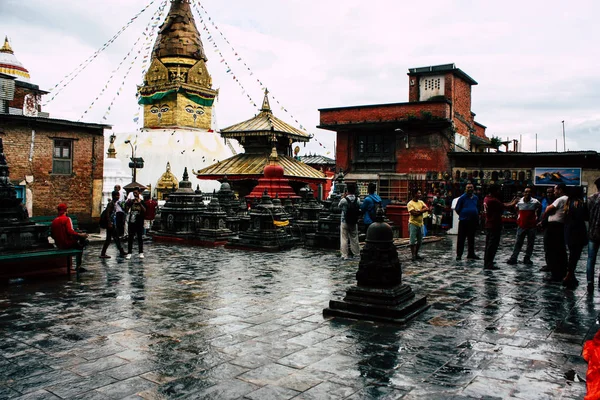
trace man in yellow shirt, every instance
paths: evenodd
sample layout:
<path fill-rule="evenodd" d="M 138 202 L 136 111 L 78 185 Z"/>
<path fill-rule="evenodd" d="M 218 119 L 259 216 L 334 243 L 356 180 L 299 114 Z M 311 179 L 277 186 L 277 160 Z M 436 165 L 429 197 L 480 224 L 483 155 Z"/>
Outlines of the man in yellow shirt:
<path fill-rule="evenodd" d="M 423 215 L 430 210 L 422 200 L 420 200 L 422 191 L 418 190 L 413 195 L 412 200 L 408 202 L 407 209 L 410 215 L 409 218 L 409 222 L 408 226 L 410 239 L 410 247 L 413 261 L 423 259 L 418 254 L 420 248 L 422 243 L 423 233 Z"/>

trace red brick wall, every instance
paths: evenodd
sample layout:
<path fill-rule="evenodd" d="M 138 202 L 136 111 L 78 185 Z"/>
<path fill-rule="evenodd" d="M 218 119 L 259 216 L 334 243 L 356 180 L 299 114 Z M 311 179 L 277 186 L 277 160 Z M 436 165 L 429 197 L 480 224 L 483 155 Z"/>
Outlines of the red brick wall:
<path fill-rule="evenodd" d="M 460 78 L 452 75 L 452 93 L 453 111 L 454 113 L 453 118 L 458 132 L 466 136 L 470 135 L 470 130 L 473 129 L 473 117 L 471 111 L 471 85 Z"/>
<path fill-rule="evenodd" d="M 66 202 L 69 207 L 69 213 L 77 215 L 79 221 L 83 224 L 92 223 L 92 194 L 93 180 L 102 179 L 103 171 L 104 149 L 103 130 L 99 129 L 42 124 L 36 123 L 33 119 L 29 126 L 23 121 L 0 120 L 0 136 L 3 140 L 5 153 L 10 167 L 10 179 L 14 182 L 24 181 L 26 176 L 33 176 L 33 182 L 26 186 L 32 191 L 33 207 L 33 216 L 56 215 L 56 206 L 61 202 Z M 73 139 L 73 174 L 68 176 L 52 174 L 53 137 Z M 34 151 L 32 161 L 29 161 L 32 135 L 32 129 L 35 129 Z"/>
<path fill-rule="evenodd" d="M 396 173 L 425 173 L 428 171 L 450 171 L 450 164 L 447 154 L 450 150 L 450 144 L 440 131 L 433 131 L 409 136 L 409 146 L 407 149 L 404 140 L 397 141 L 396 154 Z"/>
<path fill-rule="evenodd" d="M 351 165 L 352 145 L 351 134 L 338 132 L 336 142 L 336 168 L 340 168 L 345 172 L 349 171 Z"/>
<path fill-rule="evenodd" d="M 347 124 L 365 122 L 379 122 L 405 120 L 411 117 L 422 119 L 422 112 L 429 112 L 433 117 L 450 119 L 450 105 L 445 102 L 417 102 L 413 103 L 403 103 L 383 105 L 359 107 L 354 107 L 320 110 L 320 126 L 325 127 L 334 127 L 340 124 Z"/>
<path fill-rule="evenodd" d="M 476 132 L 475 131 L 476 136 L 478 136 L 483 138 L 487 138 L 485 134 L 486 128 L 480 125 L 476 124 L 474 125 Z"/>

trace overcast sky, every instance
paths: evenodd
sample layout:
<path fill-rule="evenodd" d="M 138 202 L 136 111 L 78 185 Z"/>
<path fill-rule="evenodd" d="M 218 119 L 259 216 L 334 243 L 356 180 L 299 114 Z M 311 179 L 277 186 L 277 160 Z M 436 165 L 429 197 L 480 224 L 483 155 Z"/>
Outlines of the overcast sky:
<path fill-rule="evenodd" d="M 488 127 L 486 135 L 518 139 L 522 134 L 524 151 L 535 151 L 535 134 L 538 134 L 538 151 L 555 151 L 556 139 L 562 151 L 562 120 L 565 124 L 567 150 L 600 150 L 600 60 L 597 40 L 600 36 L 600 1 L 456 1 L 348 0 L 203 0 L 202 4 L 219 30 L 210 25 L 207 33 L 197 18 L 215 88 L 220 92 L 216 112 L 218 126 L 222 128 L 252 117 L 257 111 L 241 88 L 260 106 L 263 91 L 256 78 L 266 85 L 279 102 L 271 101 L 275 115 L 294 126 L 296 120 L 316 137 L 301 153 L 312 152 L 333 156 L 334 133 L 315 129 L 319 122 L 319 108 L 408 101 L 408 68 L 449 63 L 454 63 L 479 83 L 472 91 L 472 108 L 477 121 Z M 135 99 L 136 86 L 142 82 L 142 61 L 155 37 L 147 44 L 142 33 L 153 30 L 151 19 L 164 0 L 0 0 L 0 34 L 8 36 L 18 59 L 29 69 L 33 82 L 48 91 L 100 48 L 146 6 L 152 3 L 111 46 L 104 51 L 45 108 L 54 117 L 112 124 L 116 133 L 133 131 L 139 126 L 133 121 L 139 110 Z M 230 72 L 208 38 L 211 34 L 229 66 Z M 132 56 L 143 50 L 136 61 L 131 56 L 112 74 L 133 47 Z M 105 87 L 103 95 L 89 108 Z M 219 31 L 229 40 L 223 41 Z"/>

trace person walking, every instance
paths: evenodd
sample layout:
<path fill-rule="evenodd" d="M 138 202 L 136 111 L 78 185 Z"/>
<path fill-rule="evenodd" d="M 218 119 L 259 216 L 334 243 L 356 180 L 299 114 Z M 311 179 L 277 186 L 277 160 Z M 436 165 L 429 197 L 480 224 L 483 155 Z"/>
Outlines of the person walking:
<path fill-rule="evenodd" d="M 585 222 L 588 218 L 588 212 L 586 204 L 583 199 L 583 191 L 581 186 L 576 187 L 570 187 L 567 203 L 565 205 L 565 241 L 569 251 L 567 272 L 562 283 L 568 289 L 573 289 L 578 285 L 578 281 L 575 277 L 575 272 L 577 264 L 581 257 L 582 252 L 588 243 L 587 230 Z"/>
<path fill-rule="evenodd" d="M 445 206 L 446 206 L 444 198 L 443 198 L 439 189 L 435 189 L 434 196 L 432 200 L 432 231 L 433 235 L 437 235 L 441 233 L 442 218 Z"/>
<path fill-rule="evenodd" d="M 540 202 L 531 196 L 531 188 L 525 188 L 523 198 L 519 200 L 516 205 L 517 213 L 517 231 L 516 240 L 512 254 L 506 264 L 517 265 L 518 256 L 521 250 L 526 237 L 527 239 L 527 245 L 524 258 L 523 263 L 527 265 L 533 265 L 531 259 L 533 252 L 536 235 L 537 227 L 538 214 L 541 208 Z"/>
<path fill-rule="evenodd" d="M 544 220 L 548 219 L 546 231 L 544 238 L 544 246 L 546 253 L 546 261 L 551 274 L 550 280 L 554 282 L 560 282 L 565 278 L 568 262 L 565 239 L 565 206 L 568 200 L 566 194 L 566 185 L 561 183 L 554 186 L 554 193 L 557 197 L 552 204 L 548 205 L 538 224 L 540 227 Z"/>
<path fill-rule="evenodd" d="M 347 195 L 341 199 L 338 205 L 342 212 L 341 214 L 340 237 L 340 248 L 342 259 L 346 261 L 349 257 L 348 248 L 348 241 L 350 241 L 350 250 L 355 257 L 360 255 L 360 248 L 358 238 L 358 221 L 360 213 L 361 202 L 356 193 L 356 186 L 352 184 L 347 187 Z"/>
<path fill-rule="evenodd" d="M 587 286 L 588 292 L 592 292 L 594 285 L 595 266 L 597 258 L 598 250 L 600 246 L 600 177 L 594 181 L 597 192 L 590 196 L 588 196 L 587 205 L 589 216 L 588 241 L 588 256 L 586 269 L 587 281 Z M 600 288 L 600 276 L 597 282 Z"/>
<path fill-rule="evenodd" d="M 126 202 L 126 210 L 128 213 L 128 253 L 125 259 L 131 259 L 132 253 L 134 236 L 137 237 L 139 256 L 142 260 L 144 258 L 143 249 L 143 240 L 144 216 L 146 208 L 140 196 L 139 189 L 133 189 L 133 198 Z"/>
<path fill-rule="evenodd" d="M 361 210 L 364 214 L 363 218 L 363 222 L 367 230 L 368 226 L 375 221 L 376 214 L 377 208 L 381 206 L 381 199 L 379 195 L 375 193 L 376 189 L 376 184 L 372 182 L 368 184 L 368 194 L 365 198 L 361 205 Z"/>
<path fill-rule="evenodd" d="M 120 237 L 117 227 L 117 210 L 116 205 L 118 204 L 120 197 L 120 193 L 118 190 L 114 190 L 111 194 L 111 201 L 108 203 L 105 215 L 106 221 L 106 234 L 104 243 L 101 251 L 100 258 L 105 259 L 112 258 L 106 252 L 110 244 L 113 239 L 121 257 L 125 257 L 126 254 L 122 247 L 119 237 Z"/>
<path fill-rule="evenodd" d="M 418 255 L 419 250 L 422 244 L 424 220 L 424 214 L 428 212 L 428 207 L 421 199 L 421 191 L 417 189 L 412 196 L 412 200 L 408 202 L 407 207 L 409 214 L 409 219 L 408 226 L 410 241 L 410 247 L 413 261 L 424 259 Z"/>
<path fill-rule="evenodd" d="M 51 222 L 51 236 L 54 240 L 56 246 L 60 249 L 74 249 L 83 250 L 88 243 L 88 234 L 86 233 L 77 232 L 73 229 L 72 220 L 67 214 L 68 208 L 65 203 L 60 203 L 57 208 L 58 216 Z M 82 253 L 76 256 L 76 272 L 86 272 L 86 269 L 81 267 L 82 261 Z"/>
<path fill-rule="evenodd" d="M 120 185 L 115 185 L 113 190 L 119 192 L 119 200 L 114 203 L 115 211 L 115 227 L 119 237 L 123 237 L 125 234 L 125 222 L 126 218 L 125 209 L 125 204 L 126 192 L 122 189 Z"/>
<path fill-rule="evenodd" d="M 499 268 L 495 265 L 494 261 L 500 242 L 503 223 L 502 222 L 502 217 L 504 210 L 513 207 L 516 203 L 516 199 L 509 203 L 503 203 L 500 199 L 500 187 L 497 185 L 491 185 L 488 190 L 488 194 L 484 199 L 483 204 L 485 219 L 484 225 L 486 233 L 484 260 L 484 269 L 491 270 L 495 270 Z"/>
<path fill-rule="evenodd" d="M 479 217 L 478 199 L 476 195 L 474 195 L 474 187 L 472 183 L 468 183 L 465 189 L 465 193 L 460 196 L 456 204 L 455 211 L 459 217 L 456 260 L 460 261 L 464 251 L 465 240 L 468 240 L 468 249 L 467 258 L 476 260 L 481 259 L 474 253 L 474 244 L 475 234 L 477 229 Z"/>

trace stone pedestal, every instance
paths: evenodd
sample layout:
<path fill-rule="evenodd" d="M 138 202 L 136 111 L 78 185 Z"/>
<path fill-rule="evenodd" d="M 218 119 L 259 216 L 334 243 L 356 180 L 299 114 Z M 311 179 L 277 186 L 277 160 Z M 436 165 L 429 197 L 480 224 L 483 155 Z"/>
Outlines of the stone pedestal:
<path fill-rule="evenodd" d="M 383 222 L 383 212 L 380 207 L 377 214 L 376 222 L 370 225 L 367 234 L 365 247 L 361 251 L 361 258 L 357 275 L 357 285 L 349 288 L 343 300 L 330 300 L 329 307 L 323 310 L 324 316 L 336 316 L 355 319 L 398 323 L 402 324 L 413 318 L 428 308 L 426 296 L 420 296 L 415 294 L 410 286 L 402 283 L 402 272 L 396 248 L 393 243 L 393 233 L 389 224 Z"/>

